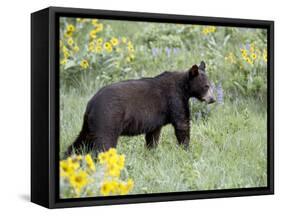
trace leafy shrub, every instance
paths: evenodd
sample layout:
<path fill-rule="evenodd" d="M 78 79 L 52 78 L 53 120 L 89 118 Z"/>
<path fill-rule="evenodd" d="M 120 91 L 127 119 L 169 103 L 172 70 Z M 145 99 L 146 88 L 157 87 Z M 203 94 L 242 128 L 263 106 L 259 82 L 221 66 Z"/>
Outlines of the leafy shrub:
<path fill-rule="evenodd" d="M 231 98 L 241 95 L 245 97 L 255 96 L 263 101 L 266 95 L 267 50 L 266 31 L 261 29 L 250 29 L 226 27 L 174 24 L 135 23 L 125 22 L 128 32 L 121 30 L 124 26 L 121 22 L 108 20 L 61 18 L 60 23 L 60 60 L 61 66 L 60 70 L 62 86 L 80 88 L 89 84 L 92 79 L 104 85 L 121 80 L 146 76 L 152 76 L 167 70 L 185 70 L 193 64 L 205 60 L 207 64 L 208 76 L 216 83 L 220 82 L 226 94 Z"/>
<path fill-rule="evenodd" d="M 130 64 L 135 58 L 135 49 L 131 40 L 126 37 L 116 36 L 112 35 L 111 25 L 107 23 L 103 23 L 96 19 L 86 19 L 62 18 L 60 22 L 61 29 L 60 36 L 60 62 L 61 80 L 65 82 L 64 85 L 71 85 L 75 83 L 79 85 L 79 82 L 82 82 L 89 78 L 98 79 L 105 83 L 109 83 L 119 79 L 122 77 L 126 77 L 126 71 L 130 70 Z M 82 78 L 83 73 L 87 73 L 87 77 Z"/>

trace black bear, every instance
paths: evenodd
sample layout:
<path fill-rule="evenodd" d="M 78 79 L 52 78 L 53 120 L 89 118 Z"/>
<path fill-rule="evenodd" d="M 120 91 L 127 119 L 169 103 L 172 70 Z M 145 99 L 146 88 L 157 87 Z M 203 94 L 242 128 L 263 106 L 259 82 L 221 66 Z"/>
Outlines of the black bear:
<path fill-rule="evenodd" d="M 121 81 L 102 88 L 91 98 L 87 105 L 82 130 L 74 142 L 67 150 L 65 154 L 67 156 L 74 152 L 78 153 L 82 146 L 86 147 L 88 150 L 92 150 L 96 153 L 107 150 L 112 147 L 116 147 L 119 136 L 131 136 L 145 134 L 146 144 L 148 148 L 156 147 L 160 136 L 161 128 L 165 125 L 172 124 L 175 130 L 175 134 L 179 144 L 188 147 L 190 138 L 190 115 L 188 102 L 190 97 L 194 97 L 200 100 L 209 103 L 215 102 L 210 83 L 205 72 L 205 63 L 202 61 L 199 66 L 194 65 L 186 71 L 180 72 L 165 72 L 153 78 L 144 78 L 136 80 Z"/>

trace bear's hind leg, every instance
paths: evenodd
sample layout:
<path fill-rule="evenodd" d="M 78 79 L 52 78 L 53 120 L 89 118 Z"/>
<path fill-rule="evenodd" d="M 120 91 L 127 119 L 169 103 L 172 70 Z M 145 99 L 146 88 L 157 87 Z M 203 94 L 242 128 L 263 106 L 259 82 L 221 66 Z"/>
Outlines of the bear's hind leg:
<path fill-rule="evenodd" d="M 111 137 L 107 135 L 102 136 L 98 137 L 97 137 L 93 146 L 93 149 L 96 154 L 107 151 L 111 148 L 116 148 L 118 140 L 118 136 Z"/>
<path fill-rule="evenodd" d="M 146 141 L 146 145 L 148 149 L 155 148 L 157 145 L 158 144 L 161 130 L 161 126 L 160 128 L 158 128 L 154 130 L 151 132 L 147 133 L 145 137 Z"/>
<path fill-rule="evenodd" d="M 73 143 L 73 144 L 68 147 L 64 155 L 65 158 L 69 156 L 71 156 L 71 154 L 81 154 L 85 152 L 89 152 L 93 147 L 95 140 L 94 136 L 83 134 L 85 133 L 80 133 L 79 135 Z"/>

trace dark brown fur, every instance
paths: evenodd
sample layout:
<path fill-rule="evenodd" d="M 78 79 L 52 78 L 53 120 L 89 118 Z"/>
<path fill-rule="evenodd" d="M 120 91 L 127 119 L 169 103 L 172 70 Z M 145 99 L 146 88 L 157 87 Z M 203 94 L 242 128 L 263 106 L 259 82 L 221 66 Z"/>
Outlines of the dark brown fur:
<path fill-rule="evenodd" d="M 78 137 L 65 153 L 68 155 L 73 151 L 78 152 L 82 145 L 86 145 L 87 149 L 92 149 L 96 152 L 105 151 L 112 147 L 116 147 L 119 136 L 131 136 L 145 134 L 146 144 L 148 148 L 156 147 L 160 136 L 161 128 L 165 125 L 172 124 L 179 144 L 188 147 L 190 138 L 190 115 L 188 101 L 190 97 L 195 97 L 202 101 L 208 90 L 209 82 L 204 72 L 205 64 L 199 66 L 195 65 L 187 71 L 183 72 L 165 72 L 153 78 L 144 78 L 137 80 L 130 80 L 117 83 L 104 87 L 98 91 L 88 103 L 84 117 L 83 127 Z"/>

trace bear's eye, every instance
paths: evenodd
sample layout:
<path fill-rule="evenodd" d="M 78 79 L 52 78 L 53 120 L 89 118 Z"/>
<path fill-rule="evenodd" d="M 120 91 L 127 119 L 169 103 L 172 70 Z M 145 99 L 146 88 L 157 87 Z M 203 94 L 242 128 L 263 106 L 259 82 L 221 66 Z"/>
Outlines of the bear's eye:
<path fill-rule="evenodd" d="M 205 85 L 205 88 L 208 89 L 209 87 L 209 85 Z"/>

